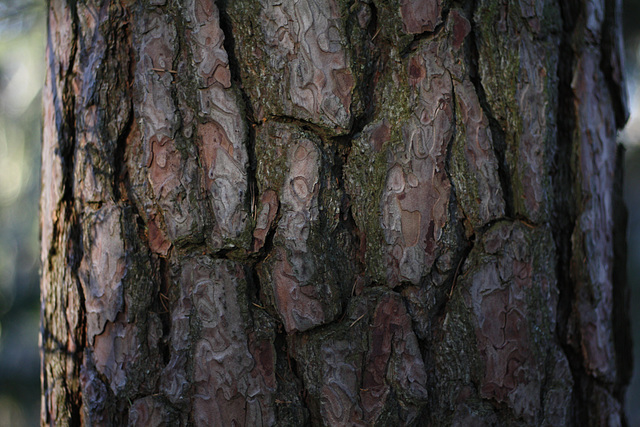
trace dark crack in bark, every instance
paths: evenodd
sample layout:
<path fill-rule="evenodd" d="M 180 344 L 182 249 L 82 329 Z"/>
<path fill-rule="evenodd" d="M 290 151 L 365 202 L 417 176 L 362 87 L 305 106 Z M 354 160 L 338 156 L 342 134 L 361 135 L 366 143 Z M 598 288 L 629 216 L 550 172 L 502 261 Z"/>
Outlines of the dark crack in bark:
<path fill-rule="evenodd" d="M 481 80 L 481 76 L 478 68 L 479 56 L 478 47 L 476 37 L 476 26 L 475 19 L 471 19 L 471 30 L 468 36 L 469 42 L 465 45 L 469 48 L 466 53 L 468 59 L 469 69 L 469 76 L 475 88 L 482 109 L 489 121 L 489 127 L 491 131 L 491 140 L 494 153 L 498 163 L 498 174 L 502 189 L 502 194 L 504 201 L 505 216 L 509 218 L 514 218 L 513 188 L 511 180 L 511 174 L 513 173 L 510 169 L 506 157 L 506 152 L 507 148 L 506 143 L 505 133 L 492 111 L 490 106 Z M 476 12 L 477 2 L 474 1 L 474 5 L 470 16 L 475 16 Z"/>
<path fill-rule="evenodd" d="M 576 207 L 572 194 L 567 192 L 567 188 L 573 188 L 576 177 L 572 171 L 573 153 L 573 136 L 576 126 L 574 100 L 571 84 L 574 71 L 574 58 L 576 54 L 573 48 L 571 39 L 576 25 L 578 2 L 560 2 L 562 14 L 563 34 L 560 45 L 558 72 L 558 126 L 556 151 L 551 172 L 555 206 L 551 221 L 557 256 L 556 276 L 558 281 L 559 295 L 557 317 L 557 338 L 569 362 L 577 390 L 583 389 L 586 379 L 582 373 L 583 368 L 581 358 L 568 341 L 569 334 L 579 332 L 574 330 L 575 326 L 569 324 L 572 309 L 572 303 L 575 299 L 574 282 L 569 269 L 573 255 L 571 241 L 576 219 Z M 573 392 L 572 398 L 573 408 L 582 408 L 586 403 L 581 392 Z M 586 411 L 575 411 L 577 425 L 583 425 L 587 422 Z"/>

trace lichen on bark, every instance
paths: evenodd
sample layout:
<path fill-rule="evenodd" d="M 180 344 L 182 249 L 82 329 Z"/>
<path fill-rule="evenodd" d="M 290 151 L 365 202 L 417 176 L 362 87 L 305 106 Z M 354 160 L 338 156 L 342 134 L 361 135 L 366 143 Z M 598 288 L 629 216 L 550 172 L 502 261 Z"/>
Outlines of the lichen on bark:
<path fill-rule="evenodd" d="M 551 203 L 548 197 L 552 194 L 550 172 L 555 151 L 558 86 L 558 73 L 557 69 L 560 38 L 559 8 L 555 2 L 544 1 L 532 2 L 520 2 L 510 7 L 486 1 L 479 3 L 476 11 L 478 63 L 480 83 L 484 91 L 489 110 L 499 126 L 506 163 L 511 168 L 508 172 L 514 214 L 523 216 L 534 222 L 540 222 L 548 219 Z M 508 40 L 507 45 L 499 40 Z"/>

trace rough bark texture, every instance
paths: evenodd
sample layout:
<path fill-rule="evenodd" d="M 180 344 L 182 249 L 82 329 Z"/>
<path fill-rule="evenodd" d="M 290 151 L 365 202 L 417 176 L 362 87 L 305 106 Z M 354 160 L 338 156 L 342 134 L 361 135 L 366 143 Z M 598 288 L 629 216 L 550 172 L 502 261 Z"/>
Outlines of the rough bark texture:
<path fill-rule="evenodd" d="M 384 0 L 85 0 L 50 0 L 44 118 L 42 213 L 42 425 L 228 426 L 291 425 L 624 425 L 623 392 L 631 370 L 625 276 L 624 210 L 619 195 L 621 157 L 614 137 L 626 119 L 620 47 L 619 2 L 600 0 Z"/>

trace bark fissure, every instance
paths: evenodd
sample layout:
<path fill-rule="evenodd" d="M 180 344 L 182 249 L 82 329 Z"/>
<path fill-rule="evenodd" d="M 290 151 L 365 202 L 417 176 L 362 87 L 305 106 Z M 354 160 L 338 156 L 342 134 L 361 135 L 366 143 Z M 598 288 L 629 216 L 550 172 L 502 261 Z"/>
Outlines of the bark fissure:
<path fill-rule="evenodd" d="M 455 182 L 452 178 L 451 164 L 453 148 L 456 137 L 456 124 L 454 120 L 450 139 L 447 144 L 445 162 L 445 171 L 451 185 L 451 192 L 449 204 L 450 214 L 450 218 L 457 223 L 462 219 L 468 222 L 464 210 L 459 207 Z M 435 316 L 441 317 L 441 324 L 443 322 L 447 303 L 451 298 L 455 289 L 456 281 L 460 273 L 462 267 L 473 247 L 475 240 L 475 234 L 467 236 L 460 236 L 460 241 L 467 244 L 462 250 L 458 252 L 457 259 L 453 264 L 457 266 L 453 272 L 447 280 L 451 280 L 451 284 L 445 298 L 442 301 L 439 308 L 435 310 Z M 453 103 L 453 114 L 454 118 L 458 114 L 456 103 Z M 451 92 L 455 98 L 455 88 L 453 84 L 451 86 Z"/>
<path fill-rule="evenodd" d="M 278 327 L 274 344 L 276 350 L 278 362 L 280 362 L 280 371 L 278 385 L 278 391 L 283 396 L 289 396 L 293 397 L 290 390 L 284 391 L 286 385 L 294 385 L 297 395 L 298 401 L 283 400 L 275 402 L 279 411 L 279 419 L 285 422 L 293 423 L 306 421 L 311 413 L 307 396 L 300 367 L 295 357 L 295 352 L 291 347 L 290 337 L 284 331 L 284 327 L 281 322 L 278 322 Z M 303 419 L 296 419 L 286 412 L 286 407 L 292 406 L 291 410 L 303 414 Z M 287 378 L 284 374 L 290 374 L 293 378 Z M 293 404 L 298 403 L 299 407 Z"/>
<path fill-rule="evenodd" d="M 248 186 L 247 191 L 251 195 L 250 206 L 250 215 L 254 218 L 256 214 L 257 204 L 254 198 L 257 198 L 258 188 L 256 173 L 257 162 L 255 149 L 256 139 L 256 126 L 260 124 L 256 122 L 251 101 L 243 86 L 242 80 L 241 69 L 236 56 L 235 42 L 232 22 L 227 10 L 227 0 L 216 0 L 219 9 L 220 23 L 220 27 L 224 34 L 224 47 L 228 55 L 231 78 L 235 83 L 242 98 L 243 103 L 242 108 L 248 125 L 247 132 L 246 146 L 249 162 L 247 173 Z"/>
<path fill-rule="evenodd" d="M 451 299 L 455 290 L 458 279 L 462 273 L 463 268 L 466 261 L 469 255 L 474 248 L 475 240 L 475 235 L 471 235 L 473 236 L 469 236 L 468 245 L 461 255 L 459 257 L 456 263 L 457 266 L 453 274 L 451 286 L 447 294 L 447 301 Z M 440 310 L 444 310 L 446 307 L 446 303 L 443 303 Z M 439 314 L 444 314 L 443 312 Z"/>
<path fill-rule="evenodd" d="M 73 207 L 74 201 L 74 190 L 75 184 L 73 175 L 77 141 L 76 136 L 75 97 L 73 93 L 73 82 L 74 74 L 71 69 L 77 60 L 78 48 L 77 44 L 78 34 L 78 22 L 77 11 L 75 7 L 71 6 L 71 14 L 74 21 L 72 28 L 73 32 L 73 41 L 69 61 L 69 69 L 65 71 L 64 91 L 61 97 L 62 107 L 63 111 L 56 109 L 57 121 L 60 127 L 59 129 L 61 146 L 59 155 L 62 160 L 64 174 L 62 184 L 64 191 L 61 201 L 67 203 L 67 209 L 65 209 L 65 214 L 67 218 L 71 216 L 69 209 Z M 57 77 L 54 73 L 51 80 L 56 81 Z M 55 72 L 52 66 L 52 72 Z"/>
<path fill-rule="evenodd" d="M 556 152 L 554 157 L 553 186 L 555 194 L 554 200 L 555 204 L 552 219 L 553 233 L 558 256 L 556 270 L 559 292 L 558 305 L 557 338 L 569 362 L 577 390 L 583 389 L 585 379 L 582 373 L 582 360 L 567 339 L 570 333 L 578 333 L 569 323 L 572 310 L 572 303 L 575 299 L 574 288 L 575 284 L 568 268 L 573 257 L 571 239 L 574 230 L 576 218 L 573 197 L 567 194 L 567 188 L 573 188 L 575 176 L 572 169 L 573 153 L 572 141 L 576 126 L 571 83 L 574 70 L 573 62 L 575 54 L 571 41 L 575 27 L 573 19 L 577 15 L 575 10 L 569 10 L 574 3 L 561 1 L 563 26 L 564 30 L 559 49 L 560 49 L 558 69 L 558 126 Z M 576 410 L 586 404 L 582 392 L 573 392 L 572 401 L 578 425 L 583 425 L 587 420 L 585 411 Z"/>
<path fill-rule="evenodd" d="M 331 139 L 332 137 L 321 127 L 311 121 L 292 116 L 282 115 L 272 115 L 267 118 L 265 118 L 264 122 L 271 120 L 279 123 L 290 124 L 297 126 L 301 129 L 312 133 L 320 138 Z"/>
<path fill-rule="evenodd" d="M 509 167 L 506 157 L 506 150 L 507 150 L 505 133 L 500 124 L 493 113 L 485 92 L 478 67 L 480 57 L 476 37 L 477 29 L 475 19 L 471 19 L 471 30 L 468 36 L 469 38 L 467 57 L 467 61 L 470 69 L 469 75 L 470 79 L 474 86 L 482 109 L 489 121 L 489 127 L 491 131 L 491 140 L 493 151 L 496 157 L 498 166 L 498 174 L 502 190 L 502 196 L 504 200 L 504 205 L 505 215 L 510 218 L 513 218 L 515 213 L 513 199 L 513 188 L 511 180 L 511 176 L 512 172 Z M 471 16 L 475 17 L 477 9 L 477 1 L 474 1 Z"/>
<path fill-rule="evenodd" d="M 124 19 L 120 22 L 116 23 L 116 30 L 111 30 L 109 40 L 123 52 L 122 57 L 129 59 L 130 61 L 120 65 L 127 70 L 124 74 L 126 78 L 124 82 L 119 82 L 119 85 L 124 87 L 128 101 L 127 116 L 123 119 L 124 124 L 117 136 L 113 153 L 112 165 L 113 170 L 112 183 L 112 189 L 115 202 L 122 201 L 128 202 L 127 187 L 126 183 L 128 171 L 126 167 L 126 155 L 127 141 L 133 128 L 134 114 L 130 91 L 134 81 L 134 63 L 131 59 L 133 55 L 133 50 L 131 44 L 132 36 L 130 28 L 130 18 L 126 9 L 123 8 Z M 117 51 L 113 53 L 117 62 L 120 58 Z M 113 117 L 110 121 L 116 121 L 118 117 Z M 113 20 L 119 20 L 119 18 L 112 17 Z M 111 53 L 110 49 L 107 54 Z M 115 111 L 119 113 L 122 111 Z"/>
<path fill-rule="evenodd" d="M 170 341 L 170 335 L 172 327 L 171 316 L 171 302 L 173 301 L 169 267 L 165 258 L 158 257 L 156 261 L 158 264 L 158 269 L 157 278 L 159 285 L 155 300 L 155 308 L 162 325 L 162 335 L 159 341 L 159 351 L 162 357 L 162 362 L 165 367 L 168 365 L 171 356 Z"/>
<path fill-rule="evenodd" d="M 117 140 L 114 152 L 114 169 L 112 187 L 115 200 L 125 202 L 128 204 L 127 183 L 127 177 L 128 171 L 126 167 L 126 153 L 127 139 L 129 138 L 133 125 L 134 118 L 133 105 L 130 106 L 130 111 L 126 120 L 125 125 Z M 131 79 L 127 84 L 133 81 L 131 74 Z"/>
<path fill-rule="evenodd" d="M 623 128 L 629 117 L 628 99 L 626 85 L 624 79 L 624 59 L 620 47 L 621 18 L 622 8 L 621 1 L 614 1 L 605 2 L 605 14 L 603 26 L 603 38 L 600 45 L 601 49 L 601 60 L 599 66 L 606 80 L 613 103 L 617 128 Z"/>

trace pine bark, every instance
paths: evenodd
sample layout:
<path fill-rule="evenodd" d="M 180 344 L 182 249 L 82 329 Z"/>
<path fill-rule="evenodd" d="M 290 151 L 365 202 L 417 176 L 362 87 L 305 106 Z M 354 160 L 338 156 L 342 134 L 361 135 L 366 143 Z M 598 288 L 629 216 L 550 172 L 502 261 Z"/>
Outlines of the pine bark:
<path fill-rule="evenodd" d="M 615 134 L 627 119 L 621 52 L 619 0 L 479 0 L 182 0 L 50 0 L 44 114 L 41 214 L 42 256 L 42 425 L 228 426 L 307 425 L 625 425 L 623 398 L 631 367 L 625 260 L 625 210 L 620 198 L 622 153 Z"/>

